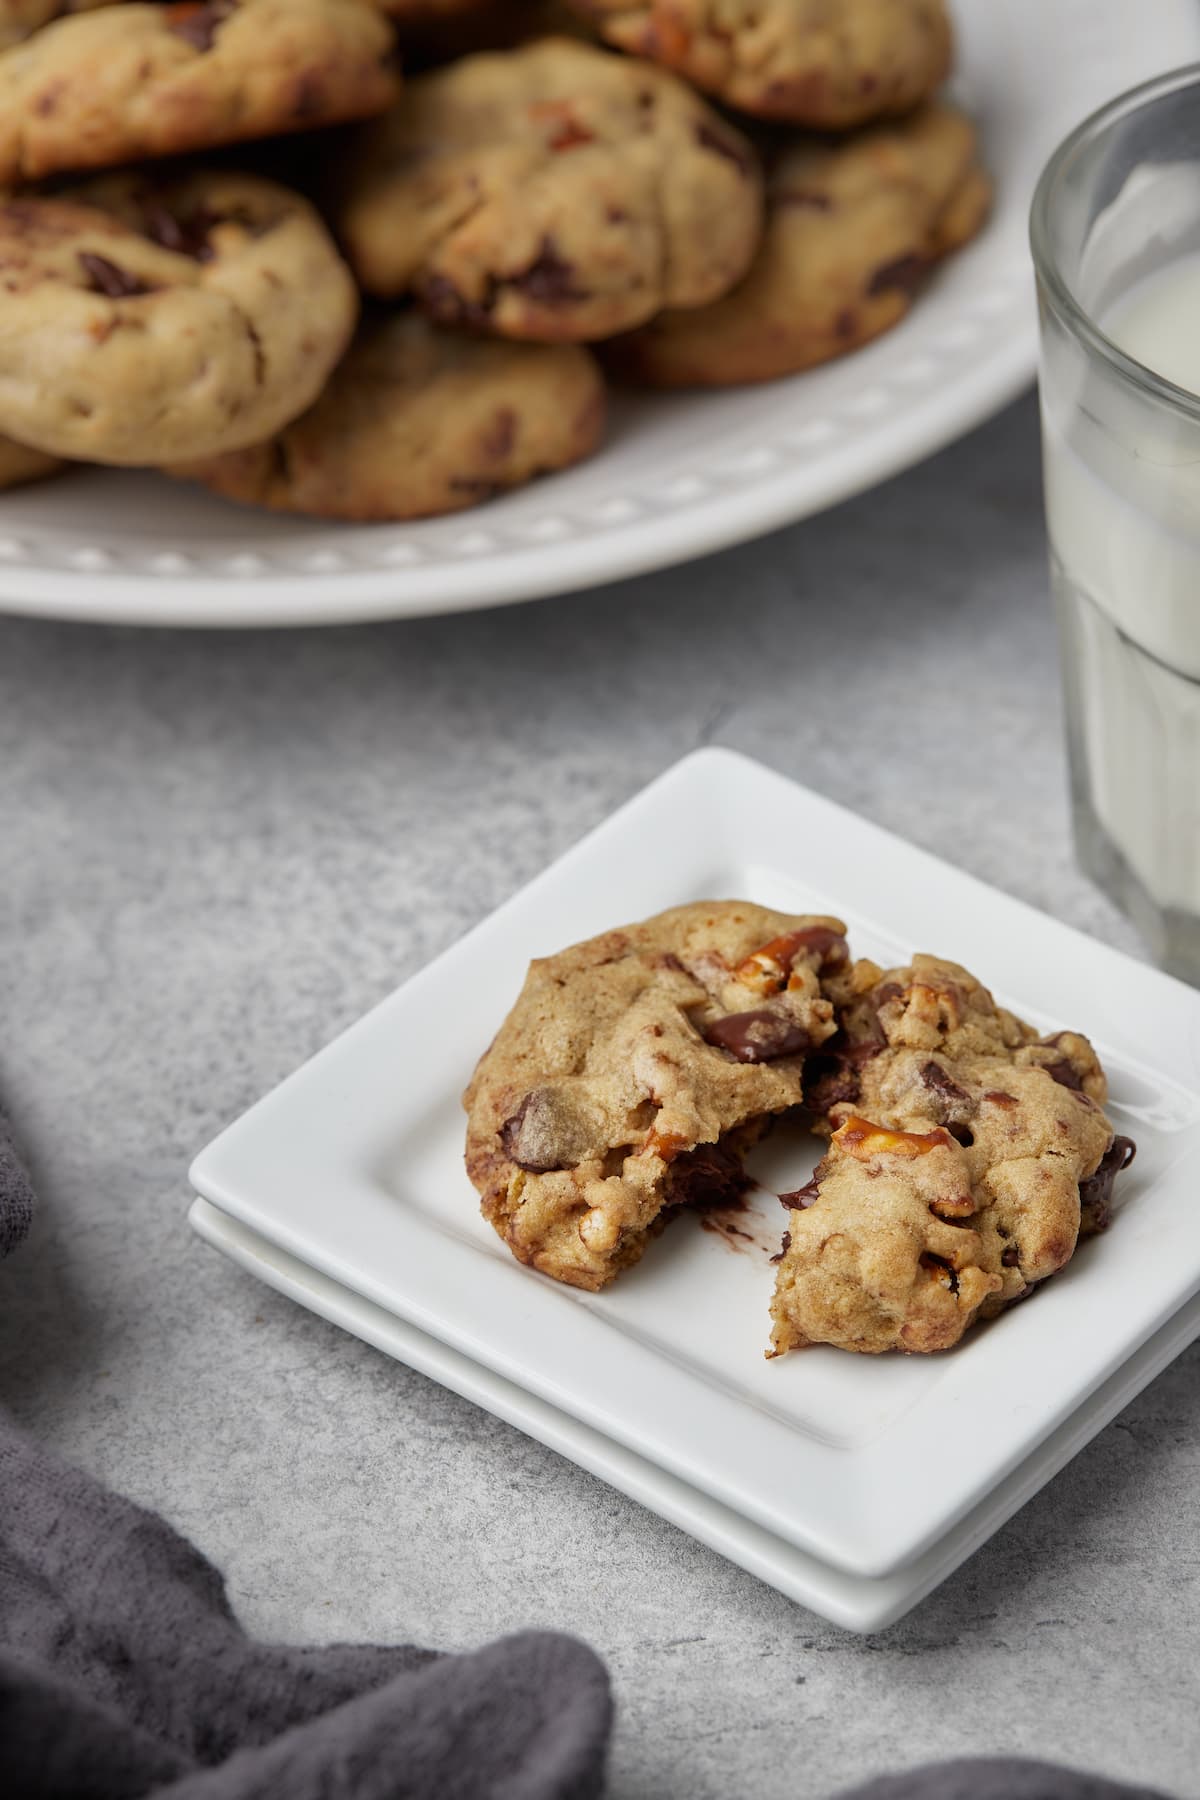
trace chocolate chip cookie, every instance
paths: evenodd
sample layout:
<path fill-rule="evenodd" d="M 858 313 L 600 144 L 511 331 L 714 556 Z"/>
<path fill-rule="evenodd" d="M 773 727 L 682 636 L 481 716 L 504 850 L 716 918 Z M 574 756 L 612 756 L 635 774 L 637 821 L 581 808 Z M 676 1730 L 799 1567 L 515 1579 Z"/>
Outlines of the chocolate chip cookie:
<path fill-rule="evenodd" d="M 171 472 L 190 476 L 231 499 L 284 511 L 351 520 L 402 520 L 449 512 L 471 505 L 587 456 L 603 436 L 605 388 L 595 359 L 579 345 L 542 346 L 474 339 L 440 329 L 413 312 L 369 322 L 313 407 L 266 443 Z"/>
<path fill-rule="evenodd" d="M 402 104 L 365 132 L 338 220 L 351 262 L 367 290 L 386 298 L 410 291 L 437 320 L 503 336 L 552 341 L 601 338 L 648 318 L 662 307 L 699 307 L 723 294 L 746 271 L 759 237 L 761 196 L 758 162 L 743 138 L 683 84 L 652 65 L 622 58 L 565 38 L 547 38 L 515 50 L 470 57 L 410 82 Z"/>
<path fill-rule="evenodd" d="M 867 962 L 834 972 L 825 984 L 835 1003 L 836 1030 L 807 1062 L 805 1099 L 832 1140 L 812 1182 L 795 1194 L 772 1306 L 774 1353 L 818 1341 L 869 1354 L 895 1348 L 923 1352 L 949 1348 L 975 1322 L 1022 1298 L 1071 1259 L 1080 1233 L 1104 1228 L 1114 1177 L 1132 1159 L 1133 1144 L 1116 1134 L 1103 1111 L 1106 1079 L 1088 1040 L 1068 1031 L 1041 1039 L 959 965 L 921 955 L 907 968 L 884 972 Z"/>
<path fill-rule="evenodd" d="M 518 1259 L 572 1286 L 597 1290 L 639 1257 L 673 1211 L 686 1204 L 726 1201 L 742 1186 L 741 1153 L 770 1116 L 800 1103 L 804 1056 L 834 1033 L 833 1007 L 821 984 L 849 962 L 843 927 L 837 919 L 789 916 L 743 902 L 688 904 L 532 963 L 523 990 L 467 1088 L 467 1172 L 482 1198 L 482 1211 Z"/>
<path fill-rule="evenodd" d="M 577 10 L 597 25 L 608 41 L 626 51 L 661 62 L 731 106 L 761 117 L 823 129 L 853 126 L 884 115 L 908 112 L 933 92 L 950 71 L 952 32 L 943 0 L 571 0 Z"/>
<path fill-rule="evenodd" d="M 11 439 L 0 437 L 0 491 L 43 479 L 62 470 L 65 466 L 62 460 L 18 443 Z"/>
<path fill-rule="evenodd" d="M 369 0 L 180 0 L 170 5 L 123 4 L 59 19 L 0 55 L 0 182 L 5 183 L 159 157 L 369 116 L 392 103 L 400 85 L 392 60 L 393 29 Z"/>
<path fill-rule="evenodd" d="M 0 51 L 21 42 L 45 25 L 67 14 L 94 9 L 100 5 L 110 4 L 112 0 L 0 0 Z"/>
<path fill-rule="evenodd" d="M 978 231 L 990 204 L 990 183 L 980 164 L 974 128 L 960 112 L 938 103 L 895 125 L 877 127 L 834 145 L 803 139 L 775 152 L 768 166 L 766 227 L 761 248 L 744 281 L 714 305 L 694 311 L 668 311 L 609 347 L 613 366 L 633 382 L 657 387 L 714 386 L 768 380 L 814 366 L 856 348 L 901 320 L 931 267 Z"/>
<path fill-rule="evenodd" d="M 136 173 L 103 177 L 62 194 L 0 200 L 0 430 L 51 455 L 115 464 L 155 464 L 214 454 L 262 440 L 312 403 L 351 338 L 359 304 L 353 281 L 320 220 L 304 200 L 271 182 L 230 173 L 197 173 L 163 180 Z"/>

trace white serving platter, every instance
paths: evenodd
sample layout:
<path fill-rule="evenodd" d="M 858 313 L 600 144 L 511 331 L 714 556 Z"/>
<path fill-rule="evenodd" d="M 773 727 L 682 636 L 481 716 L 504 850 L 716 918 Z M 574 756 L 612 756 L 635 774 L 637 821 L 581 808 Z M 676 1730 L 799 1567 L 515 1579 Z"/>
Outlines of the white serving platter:
<path fill-rule="evenodd" d="M 678 764 L 234 1124 L 196 1159 L 190 1178 L 203 1198 L 310 1267 L 658 1467 L 779 1540 L 854 1578 L 881 1578 L 917 1562 L 1072 1417 L 1200 1290 L 1200 1218 L 1193 1170 L 1200 1151 L 1200 993 L 1076 933 L 730 751 L 704 750 Z M 674 1223 L 637 1266 L 599 1296 L 564 1288 L 516 1264 L 480 1216 L 462 1167 L 461 1088 L 516 992 L 530 957 L 684 900 L 735 895 L 792 911 L 833 912 L 847 918 L 855 950 L 891 964 L 924 947 L 963 961 L 1043 1030 L 1072 1025 L 1094 1038 L 1111 1077 L 1113 1121 L 1140 1144 L 1112 1226 L 1033 1299 L 939 1358 L 857 1358 L 824 1347 L 765 1362 L 768 1250 L 782 1227 L 776 1203 L 764 1194 L 745 1226 L 763 1252 L 738 1256 L 692 1218 Z M 756 1168 L 776 1189 L 805 1179 L 817 1146 L 777 1132 Z"/>
<path fill-rule="evenodd" d="M 412 525 L 333 525 L 254 512 L 153 474 L 93 469 L 0 495 L 0 609 L 83 620 L 207 627 L 333 623 L 466 610 L 560 593 L 685 561 L 803 518 L 874 485 L 972 429 L 1031 382 L 1036 361 L 1036 323 L 1026 231 L 1029 204 L 1039 170 L 1056 143 L 1095 106 L 1142 79 L 1200 57 L 1200 10 L 1192 0 L 953 0 L 961 47 L 955 92 L 978 120 L 997 190 L 993 216 L 980 238 L 941 270 L 906 322 L 878 342 L 828 367 L 762 387 L 621 401 L 606 448 L 586 464 L 468 513 Z"/>
<path fill-rule="evenodd" d="M 1200 1333 L 1200 1296 L 1193 1298 L 1006 1479 L 920 1559 L 883 1578 L 855 1577 L 828 1567 L 639 1456 L 307 1266 L 199 1198 L 193 1202 L 188 1219 L 200 1237 L 275 1290 L 519 1428 L 677 1526 L 792 1599 L 842 1627 L 862 1634 L 879 1631 L 896 1622 L 948 1577 L 1034 1495 Z"/>

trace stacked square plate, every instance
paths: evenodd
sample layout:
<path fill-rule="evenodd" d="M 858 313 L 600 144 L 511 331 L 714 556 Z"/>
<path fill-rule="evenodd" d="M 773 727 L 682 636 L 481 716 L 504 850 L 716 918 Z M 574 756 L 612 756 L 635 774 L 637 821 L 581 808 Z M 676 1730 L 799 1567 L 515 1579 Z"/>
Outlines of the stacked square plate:
<path fill-rule="evenodd" d="M 898 1618 L 955 1568 L 1200 1332 L 1200 1216 L 1192 1171 L 1200 1159 L 1200 993 L 1071 931 L 735 754 L 707 749 L 680 763 L 224 1132 L 194 1163 L 192 1223 L 204 1237 L 282 1292 L 514 1423 L 808 1606 L 852 1630 L 875 1630 Z M 698 1218 L 682 1217 L 613 1288 L 596 1296 L 564 1288 L 516 1264 L 483 1220 L 462 1164 L 461 1088 L 515 995 L 530 957 L 689 899 L 736 896 L 786 910 L 836 913 L 848 922 L 853 950 L 892 965 L 925 948 L 966 963 L 1011 1007 L 1045 1030 L 1071 1025 L 1093 1038 L 1110 1078 L 1113 1122 L 1139 1144 L 1112 1226 L 1029 1303 L 970 1335 L 956 1351 L 930 1358 L 857 1358 L 824 1347 L 766 1362 L 767 1306 L 783 1219 L 771 1192 L 803 1182 L 820 1150 L 815 1140 L 780 1130 L 751 1165 L 764 1184 L 735 1233 L 704 1231 Z"/>

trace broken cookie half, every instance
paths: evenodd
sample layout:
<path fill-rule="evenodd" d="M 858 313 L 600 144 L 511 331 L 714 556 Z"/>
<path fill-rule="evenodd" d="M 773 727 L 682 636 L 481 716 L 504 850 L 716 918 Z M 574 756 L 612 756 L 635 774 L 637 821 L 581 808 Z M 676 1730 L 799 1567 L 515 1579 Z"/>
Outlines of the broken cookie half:
<path fill-rule="evenodd" d="M 727 901 L 688 904 L 533 962 L 521 993 L 463 1096 L 469 1116 L 465 1164 L 487 1217 L 518 1259 L 565 1283 L 594 1291 L 639 1259 L 650 1239 L 681 1206 L 727 1202 L 743 1189 L 742 1156 L 772 1117 L 802 1102 L 804 1058 L 835 1033 L 834 1007 L 822 984 L 850 963 L 842 923 L 835 918 L 787 915 L 747 903 Z"/>
<path fill-rule="evenodd" d="M 1106 1226 L 1113 1180 L 1134 1156 L 1131 1140 L 1118 1136 L 1101 1108 L 1107 1094 L 1104 1074 L 1087 1038 L 1066 1031 L 1046 1038 L 995 1003 L 989 991 L 957 964 L 919 955 L 909 967 L 886 972 L 862 962 L 839 972 L 832 983 L 837 1027 L 807 1063 L 807 1098 L 818 1131 L 831 1134 L 829 1149 L 808 1186 L 783 1200 L 792 1207 L 772 1305 L 772 1353 L 819 1342 L 861 1352 L 942 1350 L 957 1343 L 971 1324 L 1024 1297 L 1072 1258 L 1079 1237 Z"/>

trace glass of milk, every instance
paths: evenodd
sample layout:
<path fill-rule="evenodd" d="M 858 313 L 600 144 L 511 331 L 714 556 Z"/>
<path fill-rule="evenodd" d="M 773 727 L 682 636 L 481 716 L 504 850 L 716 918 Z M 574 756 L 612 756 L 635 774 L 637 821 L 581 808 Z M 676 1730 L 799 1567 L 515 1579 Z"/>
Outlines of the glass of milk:
<path fill-rule="evenodd" d="M 1038 277 L 1042 343 L 1041 386 L 1046 504 L 1054 591 L 1061 638 L 1076 845 L 1083 866 L 1133 918 L 1160 963 L 1200 985 L 1200 66 L 1152 82 L 1118 99 L 1086 121 L 1060 148 L 1042 176 L 1032 210 L 1032 242 Z"/>

